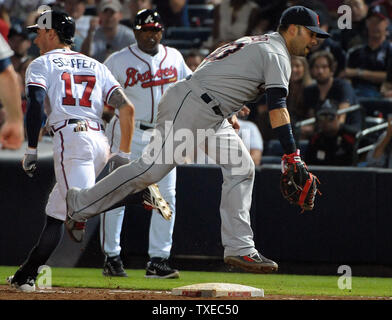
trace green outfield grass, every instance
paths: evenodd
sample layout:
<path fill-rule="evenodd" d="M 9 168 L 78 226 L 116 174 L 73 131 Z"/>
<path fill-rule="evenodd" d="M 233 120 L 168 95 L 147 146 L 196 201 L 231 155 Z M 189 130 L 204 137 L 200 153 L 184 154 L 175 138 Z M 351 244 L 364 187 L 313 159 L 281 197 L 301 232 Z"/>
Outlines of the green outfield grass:
<path fill-rule="evenodd" d="M 148 279 L 144 278 L 145 270 L 126 269 L 129 278 L 113 278 L 103 277 L 101 273 L 103 269 L 77 268 L 52 268 L 52 287 L 78 287 L 101 288 L 111 288 L 141 290 L 155 290 L 168 291 L 176 287 L 199 283 L 217 282 L 241 284 L 264 289 L 265 294 L 296 295 L 313 295 L 346 296 L 385 297 L 392 297 L 392 279 L 388 278 L 352 277 L 352 289 L 339 290 L 338 285 L 338 276 L 314 276 L 273 274 L 269 275 L 257 274 L 222 272 L 213 272 L 181 271 L 180 279 Z M 6 284 L 6 278 L 17 270 L 17 267 L 4 266 L 0 266 L 0 284 Z"/>

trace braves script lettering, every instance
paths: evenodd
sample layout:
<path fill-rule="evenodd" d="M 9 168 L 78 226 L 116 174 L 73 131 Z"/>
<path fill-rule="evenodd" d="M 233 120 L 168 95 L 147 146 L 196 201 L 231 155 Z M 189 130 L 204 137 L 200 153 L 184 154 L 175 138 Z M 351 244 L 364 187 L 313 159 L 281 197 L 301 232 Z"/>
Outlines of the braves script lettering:
<path fill-rule="evenodd" d="M 158 69 L 156 73 L 152 75 L 149 70 L 144 73 L 140 73 L 137 69 L 131 67 L 126 70 L 127 78 L 124 84 L 124 88 L 131 87 L 135 85 L 140 81 L 142 88 L 148 88 L 154 86 L 160 86 L 168 83 L 172 83 L 177 81 L 177 69 L 172 66 L 164 69 Z"/>

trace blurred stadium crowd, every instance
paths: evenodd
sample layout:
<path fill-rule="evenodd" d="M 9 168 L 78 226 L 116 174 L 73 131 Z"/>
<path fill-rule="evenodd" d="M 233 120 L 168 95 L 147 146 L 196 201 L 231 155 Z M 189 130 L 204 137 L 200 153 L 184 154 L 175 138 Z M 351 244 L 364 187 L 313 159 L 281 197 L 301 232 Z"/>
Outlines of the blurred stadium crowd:
<path fill-rule="evenodd" d="M 26 26 L 34 23 L 39 15 L 38 10 L 43 5 L 60 8 L 72 16 L 76 22 L 76 34 L 73 48 L 102 62 L 112 53 L 135 42 L 132 28 L 135 15 L 141 9 L 156 8 L 163 20 L 165 29 L 162 44 L 177 48 L 183 55 L 188 66 L 194 71 L 208 54 L 218 47 L 243 36 L 274 32 L 278 26 L 281 13 L 288 7 L 295 5 L 303 5 L 318 12 L 321 27 L 333 36 L 321 41 L 306 58 L 292 56 L 292 72 L 287 103 L 296 140 L 306 163 L 311 165 L 392 167 L 392 106 L 392 47 L 391 38 L 392 0 L 308 0 L 296 1 L 278 0 L 274 1 L 260 0 L 0 0 L 0 32 L 14 52 L 12 63 L 18 74 L 23 112 L 27 111 L 24 87 L 25 72 L 30 62 L 40 54 L 33 42 L 35 34 L 27 32 Z M 242 126 L 250 130 L 248 145 L 256 165 L 267 163 L 279 163 L 283 152 L 270 126 L 265 96 L 261 96 L 257 101 L 248 102 L 244 104 L 250 111 L 239 114 Z M 4 120 L 4 112 L 0 107 L 0 127 Z M 43 127 L 42 135 L 46 135 Z"/>

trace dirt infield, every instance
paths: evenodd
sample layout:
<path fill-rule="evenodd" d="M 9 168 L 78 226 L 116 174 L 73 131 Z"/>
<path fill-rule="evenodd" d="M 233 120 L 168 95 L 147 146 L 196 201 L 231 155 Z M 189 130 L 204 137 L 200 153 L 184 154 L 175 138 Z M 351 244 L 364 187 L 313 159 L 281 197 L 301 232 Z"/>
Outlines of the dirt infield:
<path fill-rule="evenodd" d="M 298 296 L 276 295 L 270 295 L 266 294 L 265 297 L 246 298 L 236 297 L 205 298 L 177 296 L 171 295 L 171 291 L 156 291 L 138 290 L 108 289 L 86 288 L 67 288 L 55 287 L 51 289 L 40 290 L 30 293 L 21 292 L 7 285 L 0 285 L 0 300 L 392 300 L 392 297 L 371 297 L 349 296 Z"/>

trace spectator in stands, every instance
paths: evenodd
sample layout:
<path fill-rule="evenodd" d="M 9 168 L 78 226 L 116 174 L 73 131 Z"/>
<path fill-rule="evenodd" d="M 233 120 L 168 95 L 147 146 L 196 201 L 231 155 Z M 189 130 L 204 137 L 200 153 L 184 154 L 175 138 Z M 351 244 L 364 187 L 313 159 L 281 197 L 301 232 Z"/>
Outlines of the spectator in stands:
<path fill-rule="evenodd" d="M 29 37 L 27 32 L 23 31 L 18 25 L 16 28 L 12 28 L 9 33 L 8 37 L 8 41 L 11 48 L 14 52 L 14 54 L 11 58 L 11 60 L 15 70 L 18 70 L 23 62 L 29 58 L 28 52 L 32 44 L 32 42 Z"/>
<path fill-rule="evenodd" d="M 388 116 L 388 127 L 386 131 L 381 135 L 376 143 L 374 150 L 369 151 L 366 157 L 367 167 L 391 168 L 392 168 L 392 126 L 391 122 L 392 120 L 390 116 Z"/>
<path fill-rule="evenodd" d="M 279 23 L 280 17 L 282 13 L 287 7 L 287 0 L 277 0 L 273 1 L 257 0 L 252 0 L 259 5 L 260 9 L 259 16 L 257 19 L 258 23 L 257 22 L 256 28 L 253 28 L 255 34 L 262 34 L 268 31 L 276 30 Z M 259 31 L 255 30 L 258 29 Z"/>
<path fill-rule="evenodd" d="M 391 59 L 388 64 L 386 80 L 382 83 L 380 91 L 382 96 L 385 98 L 390 99 L 392 99 L 392 59 Z"/>
<path fill-rule="evenodd" d="M 352 48 L 359 45 L 365 45 L 367 41 L 367 34 L 366 19 L 368 12 L 368 6 L 364 0 L 345 0 L 343 4 L 350 6 L 352 10 L 352 29 L 341 29 L 337 35 L 337 40 L 341 45 L 344 50 L 347 51 Z"/>
<path fill-rule="evenodd" d="M 250 112 L 250 109 L 245 106 L 237 113 L 238 122 L 240 126 L 238 133 L 248 150 L 256 166 L 261 163 L 263 150 L 263 140 L 260 132 L 257 126 L 253 122 L 246 120 Z"/>
<path fill-rule="evenodd" d="M 327 51 L 331 53 L 334 57 L 337 63 L 334 75 L 337 76 L 345 69 L 346 63 L 346 53 L 341 46 L 339 42 L 336 41 L 331 38 L 325 39 L 319 39 L 317 45 L 311 48 L 311 53 L 319 51 Z M 323 12 L 318 12 L 319 16 L 320 26 L 325 32 L 330 32 L 329 20 Z M 310 55 L 307 56 L 310 57 Z"/>
<path fill-rule="evenodd" d="M 24 26 L 26 20 L 30 13 L 38 9 L 42 5 L 48 5 L 55 2 L 55 0 L 4 0 L 3 4 L 5 8 L 8 12 L 11 20 L 11 24 L 14 25 Z"/>
<path fill-rule="evenodd" d="M 381 97 L 380 86 L 386 79 L 386 70 L 390 60 L 392 59 L 392 46 L 391 42 L 387 40 L 387 30 L 389 23 L 388 17 L 384 7 L 380 6 L 370 7 L 366 22 L 368 31 L 368 37 L 367 44 L 352 49 L 348 52 L 347 67 L 342 75 L 348 79 L 350 79 L 358 97 L 366 97 L 377 98 Z"/>
<path fill-rule="evenodd" d="M 384 7 L 385 7 L 386 11 L 388 15 L 389 19 L 392 19 L 392 1 L 390 0 L 377 0 L 373 2 L 372 1 L 371 5 L 374 6 L 380 5 Z"/>
<path fill-rule="evenodd" d="M 74 18 L 76 26 L 74 42 L 75 42 L 73 49 L 74 50 L 79 52 L 81 50 L 81 46 L 84 40 L 87 36 L 90 25 L 90 21 L 92 17 L 91 15 L 85 15 L 87 0 L 64 0 L 64 9 L 68 14 Z"/>
<path fill-rule="evenodd" d="M 338 109 L 343 109 L 358 103 L 357 98 L 353 89 L 349 82 L 344 79 L 334 77 L 334 71 L 336 67 L 336 62 L 331 53 L 324 51 L 319 51 L 312 55 L 309 61 L 310 71 L 312 76 L 317 82 L 305 88 L 304 93 L 304 106 L 311 108 L 310 114 L 315 115 L 320 108 L 327 100 Z M 362 122 L 360 110 L 347 114 L 343 114 L 338 117 L 341 123 L 345 123 L 355 127 L 357 130 L 361 129 Z"/>
<path fill-rule="evenodd" d="M 7 39 L 8 41 L 8 35 L 11 25 L 10 18 L 8 13 L 6 9 L 3 5 L 1 1 L 0 2 L 0 33 L 6 41 Z"/>
<path fill-rule="evenodd" d="M 318 129 L 313 136 L 309 139 L 309 143 L 306 150 L 304 161 L 309 165 L 353 166 L 354 147 L 356 130 L 349 126 L 340 122 L 337 115 L 337 109 L 329 107 L 324 107 L 319 110 L 316 115 L 316 125 Z"/>
<path fill-rule="evenodd" d="M 310 74 L 309 69 L 308 63 L 305 57 L 295 56 L 291 56 L 291 63 L 292 71 L 289 84 L 289 93 L 287 97 L 287 107 L 290 114 L 294 136 L 295 136 L 296 140 L 308 138 L 308 133 L 309 129 L 311 134 L 313 130 L 313 126 L 303 126 L 298 133 L 295 129 L 295 124 L 297 121 L 301 121 L 311 117 L 312 116 L 309 112 L 309 108 L 304 107 L 304 88 L 312 84 L 312 78 Z"/>
<path fill-rule="evenodd" d="M 152 0 L 129 0 L 128 5 L 129 5 L 129 9 L 130 17 L 127 19 L 121 20 L 121 22 L 120 23 L 132 29 L 133 29 L 134 25 L 134 20 L 136 15 L 140 10 L 145 9 L 152 9 L 153 7 Z"/>
<path fill-rule="evenodd" d="M 237 39 L 243 36 L 251 34 L 253 29 L 255 28 L 258 22 L 259 7 L 255 2 L 248 0 L 222 0 L 222 2 L 214 8 L 214 21 L 212 35 L 209 42 L 211 49 L 213 49 L 219 46 L 223 43 L 229 42 Z"/>
<path fill-rule="evenodd" d="M 163 24 L 165 28 L 172 27 L 189 27 L 190 23 L 189 19 L 188 12 L 187 0 L 155 0 L 154 2 L 156 9 L 160 14 L 162 18 Z"/>
<path fill-rule="evenodd" d="M 188 67 L 194 72 L 201 62 L 203 61 L 204 57 L 198 49 L 194 49 L 190 51 L 189 52 L 184 58 L 185 61 Z"/>
<path fill-rule="evenodd" d="M 95 17 L 91 18 L 88 33 L 81 47 L 81 52 L 96 59 L 100 62 L 103 62 L 110 54 L 123 48 L 135 42 L 133 30 L 119 23 L 122 17 L 122 6 L 119 0 L 104 0 L 100 2 L 99 11 L 99 18 Z"/>

